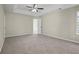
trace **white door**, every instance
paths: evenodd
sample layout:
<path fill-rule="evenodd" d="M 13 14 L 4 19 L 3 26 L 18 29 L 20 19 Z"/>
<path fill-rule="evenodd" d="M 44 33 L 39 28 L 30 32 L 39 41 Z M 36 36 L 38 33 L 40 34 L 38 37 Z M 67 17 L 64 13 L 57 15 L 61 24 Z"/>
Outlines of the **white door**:
<path fill-rule="evenodd" d="M 33 19 L 33 34 L 41 34 L 41 20 L 39 19 Z"/>

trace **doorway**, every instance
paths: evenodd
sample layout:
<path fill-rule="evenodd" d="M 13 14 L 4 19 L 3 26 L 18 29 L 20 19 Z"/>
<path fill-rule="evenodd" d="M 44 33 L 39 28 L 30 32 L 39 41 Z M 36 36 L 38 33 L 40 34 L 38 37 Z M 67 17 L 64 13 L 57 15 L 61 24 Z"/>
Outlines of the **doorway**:
<path fill-rule="evenodd" d="M 41 34 L 41 19 L 33 19 L 33 34 Z"/>

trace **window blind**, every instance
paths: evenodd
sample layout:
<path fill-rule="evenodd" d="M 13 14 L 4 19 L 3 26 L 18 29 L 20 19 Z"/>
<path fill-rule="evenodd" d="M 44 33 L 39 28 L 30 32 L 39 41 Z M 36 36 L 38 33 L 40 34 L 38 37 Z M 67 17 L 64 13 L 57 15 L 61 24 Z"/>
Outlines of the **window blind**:
<path fill-rule="evenodd" d="M 76 34 L 78 34 L 79 36 L 79 12 L 77 12 L 77 16 L 76 25 Z"/>

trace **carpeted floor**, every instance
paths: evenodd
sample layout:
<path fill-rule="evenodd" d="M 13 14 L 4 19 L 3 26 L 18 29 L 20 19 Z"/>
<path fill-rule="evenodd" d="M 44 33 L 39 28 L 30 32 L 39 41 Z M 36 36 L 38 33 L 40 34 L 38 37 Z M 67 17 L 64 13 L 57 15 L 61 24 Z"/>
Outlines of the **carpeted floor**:
<path fill-rule="evenodd" d="M 4 54 L 66 54 L 67 53 L 68 54 L 77 53 L 78 55 L 79 51 L 79 44 L 77 44 L 70 42 L 55 38 L 48 37 L 43 35 L 21 35 L 23 36 L 19 36 L 7 38 L 6 39 L 4 43 L 3 48 L 1 53 Z"/>

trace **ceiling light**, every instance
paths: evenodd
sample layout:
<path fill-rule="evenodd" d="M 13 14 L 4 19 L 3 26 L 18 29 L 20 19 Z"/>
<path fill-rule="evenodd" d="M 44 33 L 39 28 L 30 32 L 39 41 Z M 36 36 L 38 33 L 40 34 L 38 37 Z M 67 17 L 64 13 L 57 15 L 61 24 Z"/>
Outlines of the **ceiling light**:
<path fill-rule="evenodd" d="M 33 9 L 32 12 L 37 12 L 36 9 Z"/>

